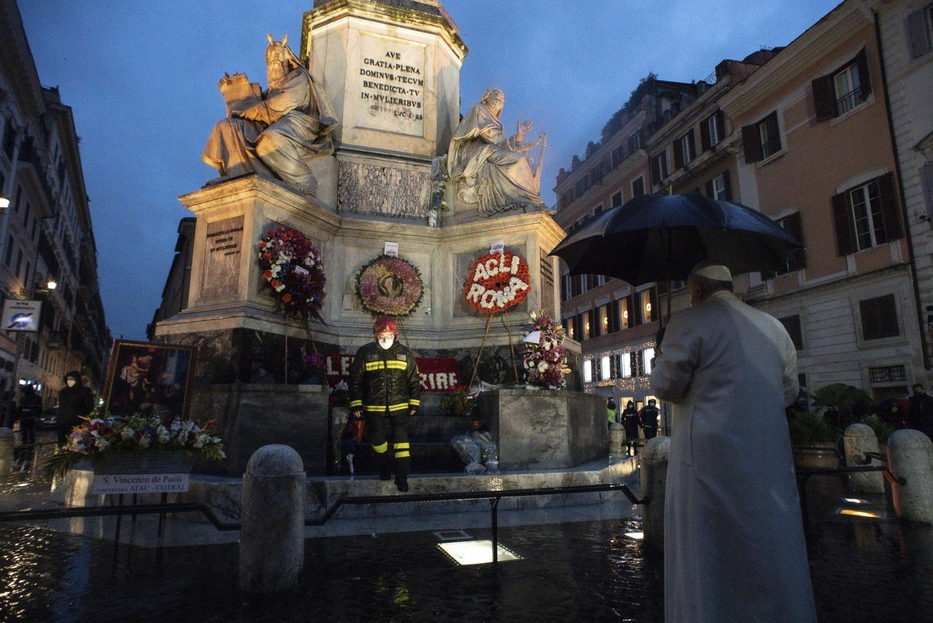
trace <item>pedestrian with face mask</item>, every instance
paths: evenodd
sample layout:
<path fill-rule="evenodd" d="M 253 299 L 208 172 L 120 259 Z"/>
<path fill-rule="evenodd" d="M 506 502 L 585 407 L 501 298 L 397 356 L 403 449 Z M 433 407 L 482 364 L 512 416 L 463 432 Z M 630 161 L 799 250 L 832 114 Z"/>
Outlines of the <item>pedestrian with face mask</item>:
<path fill-rule="evenodd" d="M 64 377 L 65 385 L 59 392 L 58 421 L 58 445 L 62 446 L 66 444 L 73 428 L 81 423 L 80 418 L 89 416 L 94 408 L 94 399 L 92 391 L 82 383 L 82 378 L 79 371 L 71 371 Z"/>
<path fill-rule="evenodd" d="M 413 352 L 398 341 L 398 329 L 396 321 L 384 315 L 376 320 L 373 330 L 374 341 L 363 346 L 358 350 L 351 366 L 349 387 L 351 416 L 350 423 L 355 441 L 361 444 L 365 428 L 369 428 L 369 439 L 375 452 L 381 480 L 391 480 L 391 468 L 388 455 L 388 440 L 391 432 L 395 471 L 395 483 L 399 491 L 405 492 L 409 490 L 407 477 L 411 466 L 408 426 L 409 418 L 415 415 L 420 405 L 420 378 Z"/>

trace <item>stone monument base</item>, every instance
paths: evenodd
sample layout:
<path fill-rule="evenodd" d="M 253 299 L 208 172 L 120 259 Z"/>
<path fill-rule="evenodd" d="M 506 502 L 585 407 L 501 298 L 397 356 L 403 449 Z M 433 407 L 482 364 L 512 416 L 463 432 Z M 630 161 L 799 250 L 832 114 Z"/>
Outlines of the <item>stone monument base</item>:
<path fill-rule="evenodd" d="M 301 457 L 307 476 L 324 476 L 327 466 L 327 454 L 329 395 L 327 385 L 272 385 L 232 384 L 201 387 L 193 391 L 191 413 L 194 419 L 217 419 L 219 433 L 224 441 L 227 460 L 222 463 L 204 460 L 197 463 L 194 469 L 199 472 L 241 477 L 252 454 L 262 446 L 283 443 L 295 449 Z"/>
<path fill-rule="evenodd" d="M 575 392 L 516 388 L 502 388 L 480 394 L 477 400 L 477 406 L 498 447 L 501 470 L 530 470 L 571 468 L 606 456 L 609 441 L 605 415 L 605 401 L 603 397 Z"/>

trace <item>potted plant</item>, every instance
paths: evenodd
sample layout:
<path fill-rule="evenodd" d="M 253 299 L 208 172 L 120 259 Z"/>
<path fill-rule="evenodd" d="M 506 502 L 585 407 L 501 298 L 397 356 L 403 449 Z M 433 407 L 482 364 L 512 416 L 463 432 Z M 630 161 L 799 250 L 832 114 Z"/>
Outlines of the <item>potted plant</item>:
<path fill-rule="evenodd" d="M 47 463 L 42 473 L 49 479 L 63 478 L 67 471 L 83 461 L 89 461 L 94 470 L 109 473 L 146 473 L 155 466 L 182 461 L 189 467 L 197 455 L 216 460 L 226 459 L 221 438 L 215 434 L 215 421 L 200 422 L 168 418 L 164 419 L 158 414 L 137 414 L 127 417 L 108 415 L 101 417 L 83 418 L 85 423 L 74 427 L 66 444 L 57 450 Z"/>
<path fill-rule="evenodd" d="M 814 469 L 839 467 L 840 460 L 837 450 L 841 432 L 826 421 L 822 410 L 795 412 L 788 420 L 789 431 L 795 466 L 799 469 Z"/>

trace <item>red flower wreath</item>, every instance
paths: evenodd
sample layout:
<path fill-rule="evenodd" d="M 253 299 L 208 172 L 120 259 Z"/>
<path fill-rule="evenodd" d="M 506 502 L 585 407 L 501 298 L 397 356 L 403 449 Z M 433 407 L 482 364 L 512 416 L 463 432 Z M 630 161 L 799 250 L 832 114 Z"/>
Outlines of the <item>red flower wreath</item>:
<path fill-rule="evenodd" d="M 487 314 L 491 314 L 504 311 L 523 302 L 531 290 L 529 265 L 522 257 L 507 251 L 500 253 L 485 254 L 473 262 L 462 293 L 469 304 L 475 309 Z"/>
<path fill-rule="evenodd" d="M 321 254 L 304 234 L 291 228 L 280 227 L 275 230 L 268 230 L 258 243 L 259 261 L 262 276 L 275 292 L 275 296 L 283 303 L 287 312 L 300 317 L 311 317 L 323 322 L 320 312 L 325 296 L 326 277 L 323 268 Z"/>

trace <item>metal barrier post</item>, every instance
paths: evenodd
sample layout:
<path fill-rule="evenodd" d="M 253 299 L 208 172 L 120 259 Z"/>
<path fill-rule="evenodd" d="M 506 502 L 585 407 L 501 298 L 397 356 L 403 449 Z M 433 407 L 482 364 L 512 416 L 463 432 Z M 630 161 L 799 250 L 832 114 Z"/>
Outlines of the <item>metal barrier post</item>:
<path fill-rule="evenodd" d="M 492 538 L 492 562 L 497 564 L 498 560 L 498 518 L 497 511 L 499 502 L 502 497 L 496 496 L 491 501 L 491 510 L 492 518 L 491 516 Z"/>

